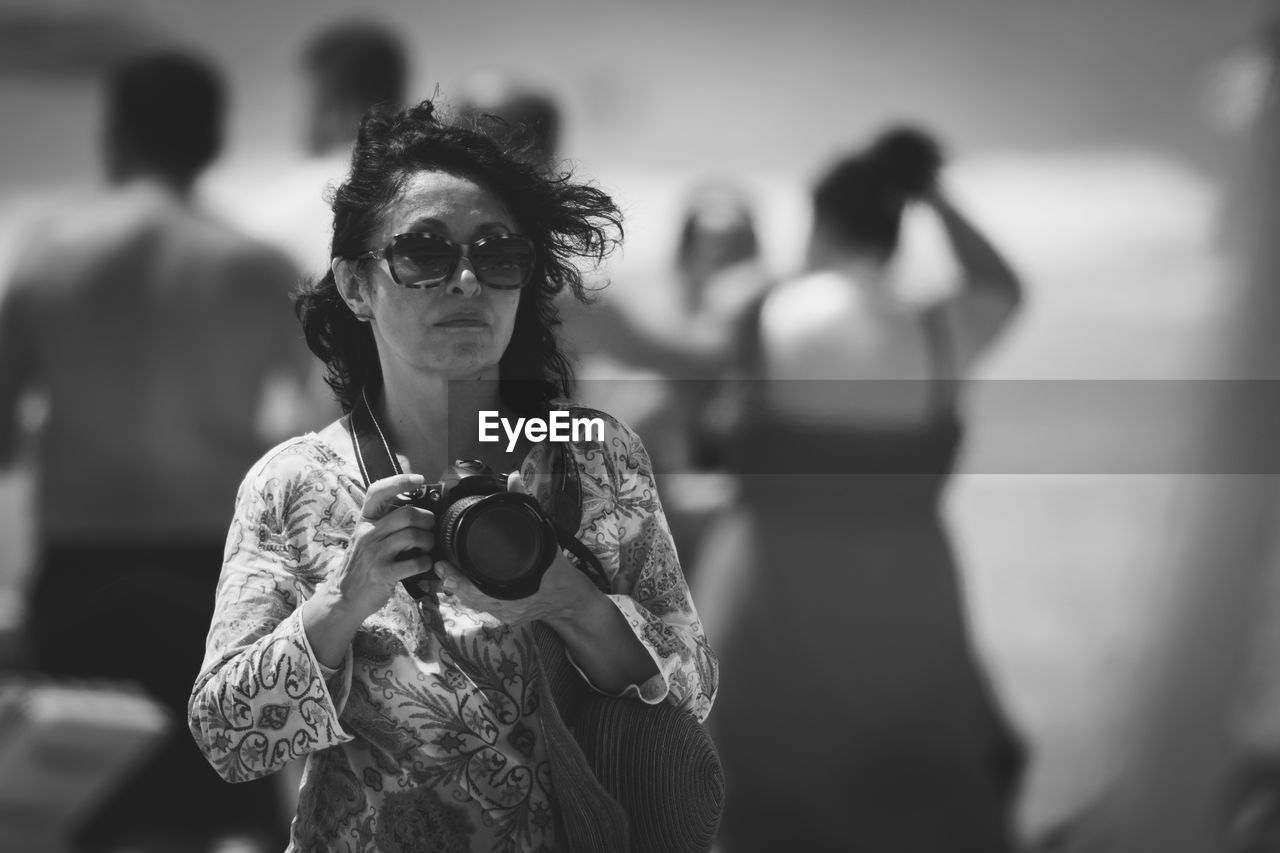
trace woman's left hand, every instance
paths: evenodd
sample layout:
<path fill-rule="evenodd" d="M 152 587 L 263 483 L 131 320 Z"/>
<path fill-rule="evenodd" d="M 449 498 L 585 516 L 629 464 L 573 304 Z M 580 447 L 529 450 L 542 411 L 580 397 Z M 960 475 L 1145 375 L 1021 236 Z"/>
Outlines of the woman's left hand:
<path fill-rule="evenodd" d="M 442 576 L 441 599 L 485 614 L 501 623 L 514 626 L 535 620 L 543 621 L 559 636 L 570 659 L 594 688 L 609 695 L 618 695 L 629 686 L 639 685 L 659 674 L 658 664 L 612 599 L 599 590 L 587 576 L 571 564 L 563 552 L 558 551 L 554 561 L 543 576 L 538 590 L 531 596 L 515 601 L 499 600 L 480 592 L 454 565 L 438 560 L 434 566 Z M 513 474 L 508 486 L 511 491 L 525 491 L 518 477 Z"/>
<path fill-rule="evenodd" d="M 572 616 L 592 596 L 600 594 L 591 580 L 574 566 L 561 550 L 557 550 L 555 559 L 542 578 L 538 590 L 524 599 L 508 600 L 494 598 L 479 590 L 457 567 L 446 561 L 437 561 L 434 568 L 441 577 L 441 599 L 459 604 L 473 610 L 487 612 L 503 623 L 513 625 L 535 620 L 552 621 Z M 509 491 L 527 493 L 518 473 L 512 473 L 508 483 Z"/>
<path fill-rule="evenodd" d="M 555 560 L 543 576 L 538 590 L 526 598 L 511 600 L 493 598 L 481 591 L 456 567 L 445 561 L 437 561 L 434 568 L 442 577 L 440 597 L 442 601 L 458 604 L 473 610 L 486 612 L 504 624 L 515 625 L 535 620 L 552 621 L 565 618 L 581 608 L 583 602 L 591 596 L 600 594 L 592 582 L 580 571 L 571 564 L 563 553 L 558 551 Z"/>

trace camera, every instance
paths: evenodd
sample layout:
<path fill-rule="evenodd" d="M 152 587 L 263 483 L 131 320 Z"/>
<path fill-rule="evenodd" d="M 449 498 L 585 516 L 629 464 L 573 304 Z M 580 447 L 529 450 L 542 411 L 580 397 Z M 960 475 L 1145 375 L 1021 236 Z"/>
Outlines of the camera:
<path fill-rule="evenodd" d="M 429 555 L 435 560 L 446 560 L 458 568 L 481 591 L 494 598 L 509 600 L 524 598 L 537 591 L 543 575 L 554 560 L 559 548 L 556 528 L 532 496 L 506 490 L 506 480 L 479 460 L 456 460 L 443 480 L 397 496 L 397 505 L 411 505 L 432 511 L 436 519 L 435 546 Z M 411 577 L 404 585 L 416 598 L 422 595 Z M 403 559 L 415 555 L 412 549 L 399 556 Z"/>

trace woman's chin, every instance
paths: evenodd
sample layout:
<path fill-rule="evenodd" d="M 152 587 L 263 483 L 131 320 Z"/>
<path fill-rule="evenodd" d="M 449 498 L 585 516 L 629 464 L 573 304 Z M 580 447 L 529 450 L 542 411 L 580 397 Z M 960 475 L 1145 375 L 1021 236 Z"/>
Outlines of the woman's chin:
<path fill-rule="evenodd" d="M 432 360 L 434 369 L 451 380 L 472 380 L 491 376 L 496 377 L 500 355 L 490 352 L 488 347 L 479 348 L 459 347 Z"/>

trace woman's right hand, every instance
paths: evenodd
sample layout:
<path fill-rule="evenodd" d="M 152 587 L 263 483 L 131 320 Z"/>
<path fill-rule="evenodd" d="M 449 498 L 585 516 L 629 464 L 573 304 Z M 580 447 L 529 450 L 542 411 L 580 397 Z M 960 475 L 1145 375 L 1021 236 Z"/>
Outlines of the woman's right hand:
<path fill-rule="evenodd" d="M 428 510 L 409 505 L 402 505 L 401 494 L 424 486 L 425 478 L 417 474 L 401 474 L 374 481 L 367 491 L 360 519 L 354 528 L 343 565 L 330 575 L 323 585 L 332 604 L 358 623 L 379 610 L 387 601 L 402 580 L 432 570 L 433 562 L 429 553 L 434 545 L 434 514 Z"/>

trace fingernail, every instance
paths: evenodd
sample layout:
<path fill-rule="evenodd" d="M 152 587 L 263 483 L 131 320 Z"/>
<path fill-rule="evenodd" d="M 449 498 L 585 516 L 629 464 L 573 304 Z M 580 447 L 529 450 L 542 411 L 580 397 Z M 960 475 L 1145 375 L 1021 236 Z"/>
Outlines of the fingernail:
<path fill-rule="evenodd" d="M 410 482 L 416 485 L 420 485 L 426 482 L 424 475 L 420 474 L 410 474 L 409 477 Z"/>

